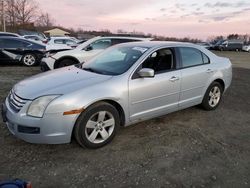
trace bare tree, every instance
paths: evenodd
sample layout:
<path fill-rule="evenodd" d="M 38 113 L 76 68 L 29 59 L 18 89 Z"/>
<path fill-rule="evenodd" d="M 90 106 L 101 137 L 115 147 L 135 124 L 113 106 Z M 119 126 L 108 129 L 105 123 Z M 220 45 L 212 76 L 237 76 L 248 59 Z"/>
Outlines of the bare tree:
<path fill-rule="evenodd" d="M 16 13 L 15 9 L 16 5 L 16 1 L 14 0 L 9 0 L 7 1 L 6 2 L 5 12 L 6 16 L 6 20 L 9 26 L 14 27 L 16 24 Z"/>
<path fill-rule="evenodd" d="M 51 27 L 53 26 L 55 21 L 54 20 L 48 13 L 41 13 L 41 14 L 36 21 L 36 25 L 42 27 Z"/>
<path fill-rule="evenodd" d="M 17 21 L 18 23 L 23 25 L 31 22 L 36 20 L 38 9 L 38 4 L 33 0 L 16 0 L 16 3 L 15 8 Z"/>

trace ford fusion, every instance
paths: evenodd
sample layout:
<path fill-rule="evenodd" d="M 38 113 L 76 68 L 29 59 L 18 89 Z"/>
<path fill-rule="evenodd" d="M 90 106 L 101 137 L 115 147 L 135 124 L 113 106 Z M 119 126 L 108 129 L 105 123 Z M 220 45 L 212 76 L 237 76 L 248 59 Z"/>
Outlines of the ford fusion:
<path fill-rule="evenodd" d="M 69 143 L 73 136 L 81 146 L 92 148 L 99 148 L 110 142 L 116 134 L 120 126 L 127 126 L 145 120 L 190 107 L 196 105 L 200 105 L 206 110 L 213 110 L 217 108 L 221 101 L 223 94 L 231 84 L 232 74 L 232 67 L 229 59 L 217 56 L 203 47 L 187 43 L 163 42 L 134 42 L 117 45 L 108 49 L 84 64 L 79 64 L 43 73 L 24 80 L 16 84 L 12 89 L 3 104 L 2 116 L 10 132 L 17 137 L 31 143 L 39 143 L 54 144 Z"/>

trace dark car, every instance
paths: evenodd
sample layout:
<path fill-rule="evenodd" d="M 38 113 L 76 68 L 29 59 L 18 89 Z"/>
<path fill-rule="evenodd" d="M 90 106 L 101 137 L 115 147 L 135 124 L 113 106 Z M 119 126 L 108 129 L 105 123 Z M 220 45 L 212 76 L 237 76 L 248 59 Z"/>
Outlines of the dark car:
<path fill-rule="evenodd" d="M 220 40 L 222 41 L 218 41 L 214 46 L 212 49 L 214 50 L 227 51 L 241 51 L 243 47 L 244 42 L 240 40 Z"/>
<path fill-rule="evenodd" d="M 46 50 L 46 47 L 37 43 L 24 39 L 17 37 L 0 37 L 0 63 L 3 62 L 20 62 L 25 65 L 28 66 L 33 66 L 39 63 L 44 54 Z"/>

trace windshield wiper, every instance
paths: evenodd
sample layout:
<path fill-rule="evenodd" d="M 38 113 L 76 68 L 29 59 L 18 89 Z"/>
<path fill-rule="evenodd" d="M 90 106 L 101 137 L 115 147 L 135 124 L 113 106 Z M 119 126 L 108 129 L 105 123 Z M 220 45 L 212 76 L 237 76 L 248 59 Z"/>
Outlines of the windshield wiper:
<path fill-rule="evenodd" d="M 83 68 L 83 70 L 95 73 L 102 74 L 101 72 L 91 68 Z"/>

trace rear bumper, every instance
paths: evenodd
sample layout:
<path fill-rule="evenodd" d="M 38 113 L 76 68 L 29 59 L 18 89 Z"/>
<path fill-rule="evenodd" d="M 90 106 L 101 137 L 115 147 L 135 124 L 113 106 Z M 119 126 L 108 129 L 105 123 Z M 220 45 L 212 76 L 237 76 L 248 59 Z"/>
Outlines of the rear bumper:
<path fill-rule="evenodd" d="M 49 144 L 58 144 L 69 143 L 71 140 L 72 131 L 77 117 L 75 116 L 65 116 L 61 113 L 51 114 L 44 114 L 44 118 L 37 118 L 31 117 L 26 115 L 26 110 L 30 103 L 23 107 L 21 111 L 17 113 L 13 111 L 9 105 L 8 100 L 5 100 L 2 106 L 2 115 L 3 119 L 7 126 L 10 132 L 17 137 L 25 141 L 30 143 Z"/>

